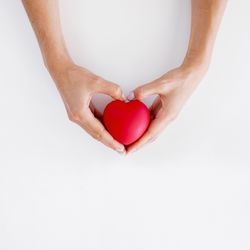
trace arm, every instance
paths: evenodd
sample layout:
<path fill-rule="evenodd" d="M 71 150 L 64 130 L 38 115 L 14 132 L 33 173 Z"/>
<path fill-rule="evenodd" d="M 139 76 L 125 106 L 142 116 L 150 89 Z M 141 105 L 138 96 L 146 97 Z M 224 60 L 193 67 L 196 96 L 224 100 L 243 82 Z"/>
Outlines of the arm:
<path fill-rule="evenodd" d="M 158 94 L 158 96 L 151 106 L 151 113 L 152 119 L 148 129 L 144 136 L 128 148 L 128 153 L 132 152 L 139 149 L 144 145 L 155 140 L 163 129 L 172 121 L 177 117 L 183 106 L 191 95 L 207 71 L 211 58 L 213 48 L 217 32 L 226 6 L 227 0 L 208 0 L 204 1 L 198 0 L 192 0 L 192 19 L 190 40 L 186 55 L 181 66 L 168 72 L 159 78 L 147 84 L 141 86 L 134 90 L 128 97 L 130 100 L 134 98 L 141 100 L 147 96 L 154 94 Z"/>
<path fill-rule="evenodd" d="M 107 81 L 98 76 L 95 75 L 86 69 L 74 64 L 67 50 L 62 33 L 57 0 L 22 0 L 23 4 L 27 13 L 35 33 L 43 56 L 44 63 L 55 83 L 61 95 L 70 120 L 78 124 L 93 137 L 113 149 L 123 153 L 124 151 L 124 146 L 113 139 L 111 135 L 107 132 L 100 121 L 96 117 L 100 117 L 100 115 L 94 107 L 90 100 L 95 93 L 102 93 L 110 96 L 116 99 L 123 99 L 120 87 L 116 84 Z"/>

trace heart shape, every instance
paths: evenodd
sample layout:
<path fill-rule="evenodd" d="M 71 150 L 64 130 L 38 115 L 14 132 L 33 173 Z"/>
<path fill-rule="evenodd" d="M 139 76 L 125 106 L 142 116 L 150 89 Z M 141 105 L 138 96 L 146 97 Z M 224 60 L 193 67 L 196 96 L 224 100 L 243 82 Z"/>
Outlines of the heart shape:
<path fill-rule="evenodd" d="M 133 100 L 129 102 L 119 101 L 121 100 L 116 100 L 109 103 L 106 107 L 104 111 L 103 118 L 104 124 L 106 128 L 109 132 L 116 140 L 124 145 L 128 145 L 133 143 L 139 139 L 143 135 L 147 129 L 150 121 L 150 112 L 145 104 L 138 100 Z"/>

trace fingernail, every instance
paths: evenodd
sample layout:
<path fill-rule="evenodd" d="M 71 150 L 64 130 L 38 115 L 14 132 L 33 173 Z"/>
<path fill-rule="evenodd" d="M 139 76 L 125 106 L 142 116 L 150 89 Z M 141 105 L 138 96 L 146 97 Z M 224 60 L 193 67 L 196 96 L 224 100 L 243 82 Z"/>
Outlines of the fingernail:
<path fill-rule="evenodd" d="M 120 154 L 124 154 L 125 153 L 125 149 L 123 148 L 117 148 L 116 151 Z"/>
<path fill-rule="evenodd" d="M 127 99 L 131 101 L 132 100 L 135 98 L 134 93 L 135 92 L 130 92 L 127 97 Z"/>

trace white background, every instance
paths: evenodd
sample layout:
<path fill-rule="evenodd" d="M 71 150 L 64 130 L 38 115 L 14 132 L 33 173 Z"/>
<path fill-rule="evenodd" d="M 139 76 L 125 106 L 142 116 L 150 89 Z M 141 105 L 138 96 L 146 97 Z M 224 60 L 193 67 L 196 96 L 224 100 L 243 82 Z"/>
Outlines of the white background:
<path fill-rule="evenodd" d="M 75 250 L 81 249 L 92 250 L 187 250 L 204 249 L 250 250 L 250 111 L 250 51 L 249 12 L 250 4 L 248 0 L 230 1 L 221 26 L 209 71 L 204 79 L 175 122 L 171 124 L 156 142 L 129 156 L 123 157 L 95 141 L 76 125 L 68 121 L 61 99 L 43 64 L 38 46 L 20 1 L 2 0 L 0 4 L 0 192 L 0 250 L 42 250 L 46 249 Z M 179 65 L 186 51 L 190 25 L 190 0 L 83 0 L 74 1 L 62 0 L 61 7 L 63 30 L 71 54 L 77 63 L 104 77 L 121 85 L 126 94 L 136 86 L 157 78 L 168 70 Z M 107 100 L 101 97 L 96 100 L 101 109 Z"/>

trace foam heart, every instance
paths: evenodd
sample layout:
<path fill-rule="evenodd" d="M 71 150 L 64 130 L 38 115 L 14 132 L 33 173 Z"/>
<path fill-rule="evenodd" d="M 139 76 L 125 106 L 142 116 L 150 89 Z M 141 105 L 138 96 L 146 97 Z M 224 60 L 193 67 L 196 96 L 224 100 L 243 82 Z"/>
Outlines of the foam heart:
<path fill-rule="evenodd" d="M 138 100 L 133 100 L 129 102 L 119 101 L 121 100 L 116 100 L 109 103 L 106 107 L 104 111 L 103 118 L 104 124 L 106 128 L 113 137 L 119 142 L 125 145 L 131 144 L 140 138 L 144 133 L 147 129 L 150 121 L 150 114 L 149 110 L 146 105 Z"/>

